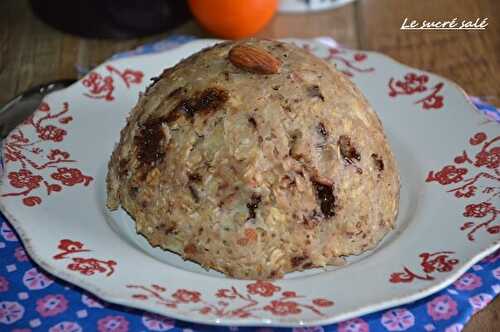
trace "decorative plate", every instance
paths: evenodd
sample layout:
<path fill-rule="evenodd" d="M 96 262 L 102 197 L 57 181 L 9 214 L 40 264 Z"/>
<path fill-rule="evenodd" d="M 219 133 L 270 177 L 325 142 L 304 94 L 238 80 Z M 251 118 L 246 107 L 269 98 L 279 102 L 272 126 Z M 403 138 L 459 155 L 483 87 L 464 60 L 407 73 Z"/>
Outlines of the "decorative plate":
<path fill-rule="evenodd" d="M 197 40 L 166 52 L 106 62 L 68 89 L 49 95 L 36 113 L 10 134 L 4 143 L 5 174 L 0 185 L 1 209 L 19 233 L 31 257 L 50 273 L 85 289 L 107 301 L 146 310 L 178 319 L 208 324 L 293 326 L 327 324 L 420 299 L 449 285 L 477 261 L 498 248 L 500 240 L 500 166 L 500 132 L 497 124 L 486 120 L 469 103 L 461 89 L 448 80 L 398 63 L 380 54 L 327 47 L 315 41 L 292 40 L 327 61 L 332 61 L 361 88 L 380 117 L 399 164 L 401 175 L 401 205 L 396 227 L 375 250 L 356 257 L 349 257 L 347 266 L 294 273 L 273 282 L 235 280 L 184 261 L 177 255 L 150 247 L 145 239 L 135 233 L 132 221 L 124 211 L 110 213 L 105 206 L 105 178 L 108 160 L 128 113 L 151 78 L 190 54 L 217 41 L 213 40 Z"/>

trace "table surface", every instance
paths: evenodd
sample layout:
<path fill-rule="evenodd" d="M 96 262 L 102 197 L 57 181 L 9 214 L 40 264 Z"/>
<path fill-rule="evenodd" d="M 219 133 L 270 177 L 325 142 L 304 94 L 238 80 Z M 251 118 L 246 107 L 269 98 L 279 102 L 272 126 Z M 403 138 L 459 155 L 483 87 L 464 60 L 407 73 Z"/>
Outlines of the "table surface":
<path fill-rule="evenodd" d="M 471 95 L 488 96 L 493 104 L 500 106 L 500 0 L 359 0 L 353 3 L 334 10 L 310 14 L 277 15 L 257 36 L 270 38 L 331 36 L 344 45 L 349 47 L 382 52 L 402 63 L 436 73 L 455 81 Z M 0 6 L 0 105 L 24 90 L 34 85 L 57 79 L 77 77 L 76 67 L 90 68 L 99 64 L 116 52 L 128 50 L 144 43 L 164 38 L 173 34 L 186 34 L 210 38 L 193 20 L 169 32 L 144 38 L 116 41 L 83 39 L 62 33 L 45 25 L 33 16 L 26 0 L 2 0 Z M 474 31 L 401 31 L 400 27 L 405 17 L 418 20 L 474 19 L 488 17 L 489 24 L 486 30 Z M 495 332 L 500 325 L 500 296 L 474 317 L 463 331 Z"/>

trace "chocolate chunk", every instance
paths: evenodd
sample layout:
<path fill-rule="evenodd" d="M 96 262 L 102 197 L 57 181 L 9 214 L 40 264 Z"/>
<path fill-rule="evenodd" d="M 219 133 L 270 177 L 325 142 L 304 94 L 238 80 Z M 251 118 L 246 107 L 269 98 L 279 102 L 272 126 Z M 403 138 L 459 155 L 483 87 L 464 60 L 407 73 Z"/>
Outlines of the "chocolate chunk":
<path fill-rule="evenodd" d="M 197 253 L 197 248 L 195 244 L 191 243 L 190 243 L 184 247 L 183 250 L 185 255 L 193 255 Z"/>
<path fill-rule="evenodd" d="M 229 98 L 228 93 L 224 90 L 212 87 L 204 90 L 200 93 L 196 93 L 194 97 L 181 100 L 170 114 L 168 118 L 170 122 L 177 120 L 180 114 L 192 119 L 196 114 L 201 113 L 209 114 L 215 111 L 223 105 Z"/>
<path fill-rule="evenodd" d="M 180 117 L 181 113 L 179 111 L 178 113 L 178 108 L 177 106 L 174 110 L 170 111 L 170 112 L 166 117 L 165 119 L 167 123 L 171 123 L 174 122 Z"/>
<path fill-rule="evenodd" d="M 360 155 L 355 148 L 351 145 L 351 141 L 350 137 L 345 135 L 341 135 L 339 138 L 338 143 L 340 150 L 341 154 L 344 159 L 348 164 L 352 164 L 355 160 L 360 161 L 361 158 Z"/>
<path fill-rule="evenodd" d="M 249 216 L 247 220 L 256 218 L 256 210 L 258 207 L 261 201 L 261 196 L 256 194 L 252 194 L 250 202 L 247 205 L 247 207 L 249 211 Z"/>
<path fill-rule="evenodd" d="M 276 46 L 272 49 L 286 49 L 285 44 L 282 42 L 276 42 L 275 45 Z"/>
<path fill-rule="evenodd" d="M 195 103 L 193 103 L 193 112 L 211 112 L 217 110 L 221 106 L 227 101 L 229 96 L 226 91 L 216 88 L 208 88 L 202 92 L 200 96 L 197 98 Z"/>
<path fill-rule="evenodd" d="M 323 123 L 320 122 L 317 127 L 318 132 L 322 137 L 326 138 L 330 135 L 329 134 Z"/>
<path fill-rule="evenodd" d="M 335 216 L 335 197 L 333 192 L 335 187 L 332 185 L 325 184 L 312 180 L 312 182 L 315 188 L 317 199 L 319 202 L 320 207 L 323 214 L 326 218 L 331 218 L 329 217 Z"/>
<path fill-rule="evenodd" d="M 176 224 L 166 225 L 168 224 L 160 224 L 155 227 L 156 230 L 161 231 L 162 231 L 164 235 L 168 235 L 176 229 Z"/>
<path fill-rule="evenodd" d="M 196 203 L 198 203 L 200 199 L 197 189 L 192 185 L 188 185 L 189 190 L 193 199 Z"/>
<path fill-rule="evenodd" d="M 384 163 L 382 159 L 376 154 L 372 154 L 371 156 L 374 162 L 376 169 L 381 172 L 382 171 L 384 170 Z"/>
<path fill-rule="evenodd" d="M 139 126 L 139 133 L 134 138 L 134 142 L 137 147 L 137 158 L 140 162 L 149 166 L 152 166 L 161 162 L 165 156 L 165 152 L 163 149 L 164 134 L 162 128 L 163 125 L 167 122 L 165 117 L 156 118 L 148 119 L 146 122 Z"/>
<path fill-rule="evenodd" d="M 291 264 L 293 268 L 300 266 L 304 261 L 308 259 L 308 257 L 306 256 L 295 256 L 291 258 Z"/>
<path fill-rule="evenodd" d="M 322 101 L 326 100 L 325 99 L 321 92 L 320 87 L 317 85 L 312 85 L 307 88 L 308 95 L 313 98 L 317 97 L 318 98 Z"/>
<path fill-rule="evenodd" d="M 128 159 L 124 158 L 119 161 L 118 170 L 120 178 L 121 177 L 126 177 L 128 174 Z"/>
<path fill-rule="evenodd" d="M 313 263 L 311 262 L 309 262 L 305 264 L 302 266 L 302 268 L 307 269 L 311 268 L 313 267 Z"/>
<path fill-rule="evenodd" d="M 193 183 L 197 183 L 200 184 L 202 180 L 202 176 L 196 173 L 190 173 L 192 174 L 188 174 L 188 178 L 190 182 L 189 184 L 188 182 L 188 188 L 193 198 L 194 202 L 198 203 L 200 200 L 200 198 L 199 193 L 197 189 L 193 184 Z"/>
<path fill-rule="evenodd" d="M 256 118 L 250 117 L 248 120 L 251 125 L 256 129 L 257 129 L 257 123 L 255 119 Z"/>
<path fill-rule="evenodd" d="M 176 230 L 176 225 L 174 225 L 176 224 L 172 225 L 164 229 L 164 234 L 167 235 Z"/>
<path fill-rule="evenodd" d="M 138 193 L 139 190 L 138 187 L 134 186 L 130 186 L 129 191 L 129 192 L 132 197 L 136 197 Z"/>
<path fill-rule="evenodd" d="M 202 176 L 200 174 L 196 173 L 190 173 L 192 174 L 188 174 L 188 178 L 189 180 L 195 182 L 199 182 L 197 183 L 201 182 L 202 178 Z"/>
<path fill-rule="evenodd" d="M 292 178 L 288 175 L 284 175 L 280 180 L 280 187 L 283 188 L 290 189 L 296 187 L 296 182 L 295 178 Z"/>

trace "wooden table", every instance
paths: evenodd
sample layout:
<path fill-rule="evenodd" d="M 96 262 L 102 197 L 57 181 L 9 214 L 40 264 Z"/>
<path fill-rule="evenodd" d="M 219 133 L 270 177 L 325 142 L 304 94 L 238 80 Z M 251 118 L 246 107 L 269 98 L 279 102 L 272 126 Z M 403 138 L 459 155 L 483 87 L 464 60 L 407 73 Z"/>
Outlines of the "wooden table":
<path fill-rule="evenodd" d="M 258 36 L 275 38 L 284 37 L 303 37 L 330 36 L 346 46 L 382 52 L 405 64 L 440 74 L 456 82 L 472 95 L 490 96 L 493 103 L 500 107 L 500 0 L 359 0 L 355 3 L 335 10 L 307 15 L 277 15 L 272 21 Z M 90 68 L 100 63 L 115 52 L 127 50 L 146 42 L 160 39 L 172 34 L 189 34 L 201 37 L 209 37 L 195 22 L 190 22 L 170 32 L 144 38 L 122 41 L 85 40 L 59 32 L 43 24 L 32 15 L 25 0 L 2 0 L 0 6 L 0 105 L 18 93 L 31 86 L 56 79 L 77 77 L 76 67 Z M 418 20 L 472 19 L 489 17 L 489 26 L 484 31 L 399 31 L 405 17 Z M 466 332 L 478 331 L 485 332 L 500 331 L 500 297 L 472 319 L 465 329 Z"/>

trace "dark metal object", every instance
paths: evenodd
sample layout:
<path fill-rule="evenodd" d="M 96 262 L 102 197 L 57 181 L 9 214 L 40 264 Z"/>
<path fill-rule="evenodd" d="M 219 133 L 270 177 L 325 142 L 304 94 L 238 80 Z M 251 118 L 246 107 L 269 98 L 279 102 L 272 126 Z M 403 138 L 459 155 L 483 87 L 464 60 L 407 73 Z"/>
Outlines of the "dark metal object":
<path fill-rule="evenodd" d="M 112 38 L 119 39 L 146 36 L 171 29 L 188 20 L 191 15 L 186 0 L 75 0 L 71 1 L 65 0 L 30 0 L 31 6 L 35 15 L 47 24 L 64 32 L 87 38 Z"/>
<path fill-rule="evenodd" d="M 9 133 L 13 129 L 22 122 L 36 110 L 45 96 L 50 93 L 58 90 L 63 89 L 77 81 L 72 79 L 68 79 L 66 80 L 60 80 L 51 82 L 34 87 L 17 96 L 12 99 L 4 106 L 0 110 L 0 140 L 4 139 Z"/>

